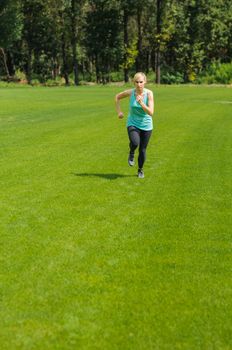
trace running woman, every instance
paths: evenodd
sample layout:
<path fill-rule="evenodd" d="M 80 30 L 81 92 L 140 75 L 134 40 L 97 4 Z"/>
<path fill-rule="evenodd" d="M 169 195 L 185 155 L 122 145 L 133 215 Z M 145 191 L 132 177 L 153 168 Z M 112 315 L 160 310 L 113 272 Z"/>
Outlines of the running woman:
<path fill-rule="evenodd" d="M 115 96 L 116 110 L 120 119 L 124 118 L 124 115 L 120 107 L 120 100 L 129 96 L 130 100 L 129 109 L 129 113 L 127 121 L 127 128 L 130 144 L 129 142 L 130 153 L 129 151 L 128 164 L 133 167 L 135 163 L 134 158 L 135 151 L 137 147 L 139 147 L 138 164 L 138 178 L 144 178 L 144 173 L 143 168 L 146 157 L 146 149 L 153 130 L 153 121 L 152 116 L 154 112 L 154 102 L 153 95 L 152 91 L 145 88 L 146 76 L 143 72 L 139 72 L 135 74 L 133 81 L 135 88 L 123 91 Z"/>

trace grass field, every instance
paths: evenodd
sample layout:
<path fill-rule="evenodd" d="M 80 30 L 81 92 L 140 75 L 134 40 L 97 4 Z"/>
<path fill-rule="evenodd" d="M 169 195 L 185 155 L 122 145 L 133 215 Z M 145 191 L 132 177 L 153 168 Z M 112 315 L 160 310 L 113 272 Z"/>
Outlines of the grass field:
<path fill-rule="evenodd" d="M 188 86 L 150 87 L 154 92 L 155 99 L 154 132 L 148 148 L 144 180 L 136 177 L 137 169 L 127 166 L 128 146 L 125 120 L 118 120 L 114 108 L 114 96 L 122 87 L 84 87 L 73 88 L 0 88 L 0 170 L 1 192 L 0 196 L 1 290 L 0 345 L 3 350 L 91 349 L 108 350 L 177 350 L 232 350 L 232 237 L 231 232 L 232 152 L 232 89 L 224 87 L 192 87 Z M 123 108 L 126 115 L 128 101 L 123 101 Z"/>

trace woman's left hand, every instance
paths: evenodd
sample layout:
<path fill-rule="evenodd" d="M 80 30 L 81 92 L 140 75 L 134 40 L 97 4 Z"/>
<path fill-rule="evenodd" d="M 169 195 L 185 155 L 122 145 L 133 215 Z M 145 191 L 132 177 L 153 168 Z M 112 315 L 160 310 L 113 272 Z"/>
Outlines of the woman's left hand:
<path fill-rule="evenodd" d="M 143 97 L 139 95 L 140 96 L 137 96 L 136 100 L 140 105 L 143 101 Z"/>

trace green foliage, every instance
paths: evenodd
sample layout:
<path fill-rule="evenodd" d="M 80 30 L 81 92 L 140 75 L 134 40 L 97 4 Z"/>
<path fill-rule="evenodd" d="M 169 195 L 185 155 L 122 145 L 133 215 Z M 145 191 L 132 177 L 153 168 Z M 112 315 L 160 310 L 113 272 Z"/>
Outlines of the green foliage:
<path fill-rule="evenodd" d="M 134 39 L 129 46 L 124 49 L 126 54 L 126 61 L 122 62 L 124 63 L 120 65 L 122 66 L 120 67 L 130 69 L 134 64 L 138 55 L 137 42 L 137 41 L 138 40 Z"/>
<path fill-rule="evenodd" d="M 31 85 L 34 86 L 39 86 L 41 83 L 39 79 L 33 78 L 31 80 Z"/>
<path fill-rule="evenodd" d="M 110 81 L 113 82 L 118 82 L 123 81 L 124 78 L 123 71 L 117 71 L 115 72 L 111 72 L 110 75 Z"/>
<path fill-rule="evenodd" d="M 57 86 L 64 86 L 65 84 L 65 82 L 63 78 L 59 77 L 55 78 L 57 79 L 50 79 L 46 80 L 44 84 L 42 85 L 50 87 Z"/>
<path fill-rule="evenodd" d="M 25 81 L 26 79 L 26 77 L 25 72 L 24 72 L 19 69 L 15 72 L 16 77 L 21 81 Z"/>
<path fill-rule="evenodd" d="M 118 11 L 112 2 L 113 1 L 91 0 L 91 5 L 86 15 L 85 38 L 85 43 L 87 48 L 87 52 L 93 59 L 95 63 L 97 79 L 106 82 L 109 80 L 109 73 L 113 66 L 116 65 L 120 54 L 120 31 Z"/>
<path fill-rule="evenodd" d="M 183 73 L 172 71 L 165 71 L 167 72 L 163 72 L 161 76 L 161 83 L 166 84 L 179 84 L 184 83 L 184 80 Z"/>
<path fill-rule="evenodd" d="M 208 67 L 206 71 L 205 71 L 198 77 L 196 82 L 199 83 L 214 84 L 212 83 L 219 84 L 232 84 L 232 63 L 226 63 L 214 62 Z"/>
<path fill-rule="evenodd" d="M 43 83 L 49 79 L 52 79 L 52 71 L 51 66 L 52 64 L 47 55 L 41 53 L 41 54 L 36 56 L 33 61 L 32 70 L 33 70 L 32 79 L 36 78 L 37 79 L 42 83 Z"/>
<path fill-rule="evenodd" d="M 22 13 L 21 15 L 19 4 L 20 4 L 19 0 L 1 0 L 0 5 L 0 47 L 2 47 L 5 49 L 9 49 L 17 39 L 20 39 L 21 35 L 22 27 L 23 23 L 22 22 Z"/>
<path fill-rule="evenodd" d="M 220 1 L 214 0 L 210 0 L 212 1 L 203 2 L 202 6 L 202 10 L 199 14 L 199 31 L 201 40 L 204 44 L 208 64 L 212 61 L 212 58 L 216 60 L 227 61 L 231 60 L 231 56 L 232 29 L 232 2 L 229 0 Z"/>
<path fill-rule="evenodd" d="M 4 81 L 0 81 L 0 88 L 15 88 L 19 86 L 18 83 Z"/>
<path fill-rule="evenodd" d="M 38 79 L 42 84 L 51 79 L 56 79 L 58 75 L 67 78 L 74 70 L 75 74 L 75 83 L 79 79 L 88 81 L 109 82 L 111 73 L 124 69 L 124 76 L 127 81 L 129 71 L 143 70 L 147 72 L 151 69 L 158 74 L 161 67 L 161 80 L 170 82 L 181 80 L 180 76 L 184 76 L 184 82 L 199 82 L 204 69 L 210 65 L 214 60 L 230 64 L 232 55 L 232 0 L 191 0 L 186 1 L 168 0 L 162 1 L 120 0 L 46 0 L 0 0 L 0 48 L 5 49 L 0 51 L 0 75 L 14 76 L 16 70 L 24 71 L 28 80 Z M 214 76 L 213 81 L 228 81 L 228 75 L 222 72 L 222 78 Z"/>

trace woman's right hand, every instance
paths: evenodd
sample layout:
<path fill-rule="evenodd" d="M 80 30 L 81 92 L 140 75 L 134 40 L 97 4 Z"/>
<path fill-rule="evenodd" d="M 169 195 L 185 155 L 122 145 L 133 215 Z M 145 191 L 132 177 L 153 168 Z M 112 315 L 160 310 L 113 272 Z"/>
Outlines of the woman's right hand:
<path fill-rule="evenodd" d="M 122 112 L 118 113 L 119 120 L 120 118 L 121 120 L 124 116 Z"/>

